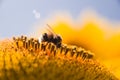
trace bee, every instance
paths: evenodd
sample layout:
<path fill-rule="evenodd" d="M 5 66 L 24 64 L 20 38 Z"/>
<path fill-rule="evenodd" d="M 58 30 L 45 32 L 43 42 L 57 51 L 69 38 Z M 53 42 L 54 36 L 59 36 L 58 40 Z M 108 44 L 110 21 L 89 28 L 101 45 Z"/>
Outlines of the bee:
<path fill-rule="evenodd" d="M 42 35 L 41 42 L 48 42 L 49 43 L 50 42 L 54 44 L 54 46 L 55 44 L 57 48 L 60 48 L 62 44 L 62 40 L 61 36 L 55 33 L 51 27 L 47 24 L 47 26 L 50 28 L 48 29 L 49 33 L 45 33 Z"/>

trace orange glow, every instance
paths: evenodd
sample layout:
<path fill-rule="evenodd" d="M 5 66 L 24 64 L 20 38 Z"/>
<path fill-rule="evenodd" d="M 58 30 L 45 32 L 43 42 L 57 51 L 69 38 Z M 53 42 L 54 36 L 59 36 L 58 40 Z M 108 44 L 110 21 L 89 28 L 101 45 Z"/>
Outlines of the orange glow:
<path fill-rule="evenodd" d="M 75 20 L 70 17 L 72 16 L 66 15 L 57 15 L 51 19 L 49 21 L 48 19 L 48 24 L 51 25 L 56 33 L 61 35 L 63 39 L 63 43 L 70 44 L 74 44 L 78 46 L 80 46 L 95 53 L 95 57 L 103 63 L 109 68 L 120 78 L 120 67 L 119 69 L 120 63 L 119 64 L 120 58 L 120 23 L 111 22 L 104 18 L 96 15 L 97 14 L 92 12 L 86 11 L 88 12 L 83 12 L 83 14 L 81 14 L 80 18 L 79 18 Z"/>

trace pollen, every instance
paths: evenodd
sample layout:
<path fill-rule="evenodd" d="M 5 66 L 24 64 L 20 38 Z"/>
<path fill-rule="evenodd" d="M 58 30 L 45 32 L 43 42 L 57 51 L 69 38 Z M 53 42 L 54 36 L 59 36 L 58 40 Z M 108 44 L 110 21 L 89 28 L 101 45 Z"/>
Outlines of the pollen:
<path fill-rule="evenodd" d="M 63 45 L 59 48 L 54 44 L 51 42 L 39 42 L 39 39 L 29 38 L 26 37 L 25 39 L 22 38 L 26 36 L 21 36 L 21 38 L 18 37 L 18 38 L 13 37 L 13 42 L 17 47 L 15 48 L 19 50 L 20 48 L 21 50 L 26 49 L 26 50 L 32 52 L 30 51 L 41 53 L 39 52 L 44 51 L 46 54 L 47 52 L 46 51 L 48 51 L 52 54 L 50 55 L 58 56 L 58 55 L 62 56 L 63 54 L 64 58 L 66 55 L 66 57 L 75 58 L 77 59 L 79 57 L 84 60 L 85 59 L 93 59 L 94 58 L 94 54 L 89 51 L 86 50 L 80 47 L 74 46 L 75 45 L 71 45 L 61 44 Z"/>
<path fill-rule="evenodd" d="M 3 80 L 27 80 L 25 79 L 32 80 L 41 80 L 39 79 L 45 80 L 43 79 L 47 80 L 51 79 L 52 80 L 62 80 L 60 79 L 69 80 L 118 80 L 114 74 L 102 64 L 94 58 L 94 54 L 91 52 L 84 49 L 84 48 L 73 45 L 64 44 L 64 42 L 60 48 L 56 47 L 57 46 L 52 43 L 44 42 L 39 42 L 39 40 L 35 38 L 29 38 L 25 36 L 20 36 L 22 37 L 13 37 L 13 40 L 5 40 L 1 42 L 0 43 L 0 79 Z"/>

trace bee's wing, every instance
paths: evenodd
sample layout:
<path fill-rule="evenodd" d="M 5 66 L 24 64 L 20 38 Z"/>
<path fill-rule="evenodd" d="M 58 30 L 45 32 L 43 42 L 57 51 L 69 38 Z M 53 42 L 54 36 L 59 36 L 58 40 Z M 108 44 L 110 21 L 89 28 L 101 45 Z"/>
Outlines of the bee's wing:
<path fill-rule="evenodd" d="M 50 29 L 47 29 L 49 32 L 55 36 L 56 36 L 56 34 L 52 28 L 47 24 L 47 27 Z"/>

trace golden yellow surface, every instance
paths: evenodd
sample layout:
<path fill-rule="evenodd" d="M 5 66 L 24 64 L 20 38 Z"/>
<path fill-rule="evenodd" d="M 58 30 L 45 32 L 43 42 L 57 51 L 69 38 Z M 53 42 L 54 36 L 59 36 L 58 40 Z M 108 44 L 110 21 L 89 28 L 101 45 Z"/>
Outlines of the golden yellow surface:
<path fill-rule="evenodd" d="M 85 23 L 81 25 L 79 24 L 71 24 L 70 20 L 59 19 L 59 18 L 57 19 L 56 17 L 56 21 L 52 23 L 51 22 L 51 27 L 52 25 L 55 32 L 60 34 L 62 36 L 63 40 L 64 43 L 69 44 L 74 44 L 78 46 L 82 46 L 84 48 L 93 52 L 94 54 L 95 52 L 95 57 L 103 63 L 111 70 L 120 78 L 120 62 L 119 64 L 120 60 L 120 30 L 118 26 L 116 27 L 118 28 L 114 28 L 110 26 L 110 27 L 104 23 L 99 20 L 94 21 L 93 19 L 89 20 L 85 22 L 83 22 Z"/>
<path fill-rule="evenodd" d="M 82 56 L 80 56 L 76 58 L 69 55 L 64 55 L 64 51 L 61 53 L 60 54 L 59 49 L 56 49 L 57 52 L 54 56 L 52 52 L 47 55 L 46 54 L 48 49 L 46 47 L 45 51 L 41 50 L 41 48 L 38 49 L 40 49 L 38 52 L 34 51 L 29 51 L 29 48 L 24 48 L 21 43 L 17 46 L 21 46 L 17 48 L 14 43 L 16 43 L 10 40 L 5 40 L 1 42 L 0 43 L 0 80 L 38 80 L 62 80 L 60 79 L 65 80 L 118 80 L 114 74 L 108 69 L 98 61 L 94 59 L 82 59 Z M 69 54 L 71 54 L 70 51 Z"/>

